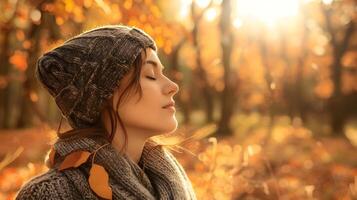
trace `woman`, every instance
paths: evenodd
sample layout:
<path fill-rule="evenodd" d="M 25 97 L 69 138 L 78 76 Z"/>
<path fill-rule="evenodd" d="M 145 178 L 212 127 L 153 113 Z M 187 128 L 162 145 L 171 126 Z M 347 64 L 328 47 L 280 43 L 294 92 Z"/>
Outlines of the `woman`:
<path fill-rule="evenodd" d="M 191 183 L 182 167 L 171 153 L 163 146 L 151 139 L 152 136 L 172 133 L 176 130 L 177 126 L 173 96 L 179 91 L 178 86 L 163 74 L 163 67 L 157 55 L 155 43 L 151 37 L 139 29 L 125 26 L 104 26 L 83 33 L 68 40 L 62 45 L 45 54 L 38 60 L 36 68 L 36 76 L 42 84 L 54 98 L 62 113 L 68 121 L 73 130 L 58 134 L 58 139 L 52 147 L 46 164 L 51 168 L 48 172 L 33 178 L 24 185 L 18 193 L 16 199 L 191 199 L 196 199 Z"/>

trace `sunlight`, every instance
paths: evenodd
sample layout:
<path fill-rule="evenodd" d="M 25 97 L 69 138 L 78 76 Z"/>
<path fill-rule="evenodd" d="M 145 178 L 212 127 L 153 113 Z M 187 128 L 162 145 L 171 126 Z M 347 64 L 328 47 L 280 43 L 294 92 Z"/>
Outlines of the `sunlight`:
<path fill-rule="evenodd" d="M 238 18 L 237 18 L 233 20 L 233 26 L 237 29 L 241 27 L 242 25 L 242 20 Z"/>
<path fill-rule="evenodd" d="M 211 0 L 180 0 L 180 5 L 179 16 L 180 18 L 184 18 L 190 15 L 191 9 L 191 4 L 194 3 L 195 3 L 198 8 L 201 9 L 208 7 L 211 2 Z M 217 10 L 211 7 L 207 11 L 204 15 L 205 15 L 205 18 L 209 21 L 213 21 L 217 16 Z M 212 4 L 215 5 L 219 5 L 221 4 L 221 0 L 212 0 Z"/>
<path fill-rule="evenodd" d="M 179 18 L 186 18 L 190 13 L 190 8 L 192 1 L 190 0 L 181 0 L 180 3 L 181 4 L 179 12 Z"/>
<path fill-rule="evenodd" d="M 298 12 L 299 6 L 299 0 L 273 0 L 269 1 L 263 0 L 236 0 L 235 3 L 237 5 L 231 5 L 236 7 L 234 14 L 237 20 L 233 20 L 234 22 L 234 27 L 237 28 L 241 27 L 244 19 L 254 19 L 262 21 L 266 24 L 270 25 L 274 24 L 277 20 L 296 16 Z M 192 2 L 194 2 L 200 9 L 204 8 L 208 6 L 210 2 L 209 0 L 180 0 L 179 18 L 185 18 L 189 16 Z M 209 8 L 204 15 L 207 21 L 213 21 L 218 15 L 216 10 L 212 8 Z M 213 5 L 219 5 L 221 2 L 217 0 L 213 0 Z M 332 0 L 322 0 L 328 2 L 334 1 Z"/>
<path fill-rule="evenodd" d="M 333 0 L 322 0 L 322 1 L 325 5 L 329 5 L 332 4 Z"/>
<path fill-rule="evenodd" d="M 195 2 L 197 5 L 198 6 L 201 8 L 204 8 L 208 6 L 210 2 L 209 0 L 195 0 Z"/>
<path fill-rule="evenodd" d="M 236 0 L 237 5 L 236 14 L 238 17 L 247 18 L 257 19 L 262 21 L 267 24 L 274 24 L 277 20 L 297 15 L 299 7 L 299 0 L 273 0 L 269 1 L 263 0 Z"/>
<path fill-rule="evenodd" d="M 212 8 L 211 8 L 207 10 L 204 15 L 207 21 L 212 21 L 217 17 L 217 13 L 216 9 Z"/>

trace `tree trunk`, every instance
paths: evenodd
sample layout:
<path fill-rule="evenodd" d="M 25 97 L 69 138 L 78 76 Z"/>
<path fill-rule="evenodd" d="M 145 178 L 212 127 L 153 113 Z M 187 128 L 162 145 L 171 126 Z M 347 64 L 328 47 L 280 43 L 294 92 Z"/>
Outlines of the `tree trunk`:
<path fill-rule="evenodd" d="M 223 0 L 221 6 L 222 10 L 221 11 L 220 25 L 221 39 L 222 55 L 222 59 L 224 70 L 224 88 L 221 94 L 221 117 L 218 125 L 217 134 L 219 136 L 229 136 L 233 134 L 233 130 L 230 126 L 231 119 L 233 115 L 236 102 L 237 98 L 236 97 L 236 87 L 237 89 L 236 73 L 231 67 L 231 57 L 234 40 L 231 23 L 231 0 Z"/>
<path fill-rule="evenodd" d="M 40 119 L 41 122 L 46 122 L 48 121 L 44 115 L 41 112 L 36 103 L 32 101 L 31 95 L 37 94 L 34 92 L 38 90 L 38 86 L 36 82 L 35 75 L 35 69 L 37 60 L 40 55 L 40 45 L 41 41 L 42 33 L 45 28 L 49 31 L 50 40 L 56 40 L 60 38 L 60 32 L 58 27 L 55 21 L 55 18 L 52 14 L 42 10 L 42 16 L 41 20 L 39 24 L 32 24 L 28 32 L 27 37 L 31 43 L 31 47 L 28 51 L 28 67 L 26 71 L 26 79 L 23 85 L 24 91 L 24 95 L 23 102 L 21 105 L 21 115 L 17 122 L 17 126 L 21 128 L 24 127 L 29 127 L 33 125 L 33 117 L 36 116 Z M 49 3 L 45 1 L 37 6 L 40 11 L 44 2 Z"/>
<path fill-rule="evenodd" d="M 16 0 L 11 16 L 6 23 L 2 24 L 0 28 L 3 35 L 3 41 L 1 42 L 0 57 L 1 64 L 0 65 L 0 78 L 4 78 L 3 79 L 5 83 L 4 88 L 0 88 L 0 128 L 11 128 L 10 122 L 11 118 L 10 111 L 11 113 L 10 102 L 10 78 L 9 80 L 10 70 L 11 66 L 9 62 L 11 47 L 10 45 L 11 35 L 14 30 L 13 21 L 15 20 L 20 2 Z"/>
<path fill-rule="evenodd" d="M 5 25 L 2 29 L 4 39 L 3 40 L 1 47 L 0 59 L 2 62 L 1 61 L 0 72 L 0 76 L 5 82 L 4 88 L 0 88 L 0 127 L 5 129 L 10 128 L 8 116 L 10 107 L 9 104 L 9 94 L 10 90 L 9 85 L 9 81 L 8 76 L 9 78 L 10 67 L 11 67 L 9 62 L 10 54 L 10 37 L 13 30 L 11 25 Z"/>
<path fill-rule="evenodd" d="M 331 76 L 334 86 L 334 90 L 332 95 L 328 101 L 328 109 L 330 113 L 331 125 L 332 130 L 334 135 L 344 135 L 344 126 L 346 119 L 347 115 L 343 111 L 344 103 L 343 99 L 344 99 L 341 88 L 342 82 L 342 64 L 341 62 L 342 58 L 348 49 L 349 44 L 354 32 L 355 26 L 353 19 L 347 24 L 347 27 L 340 42 L 337 38 L 337 33 L 332 24 L 331 15 L 332 11 L 331 8 L 327 8 L 322 5 L 322 8 L 325 19 L 327 32 L 329 33 L 331 37 L 330 44 L 333 52 L 332 56 L 334 60 L 330 66 Z"/>
<path fill-rule="evenodd" d="M 194 2 L 192 3 L 191 12 L 194 23 L 194 26 L 192 30 L 193 44 L 195 48 L 196 54 L 196 68 L 194 69 L 194 73 L 195 79 L 198 85 L 197 85 L 200 91 L 202 92 L 203 98 L 205 102 L 205 106 L 206 120 L 205 118 L 206 123 L 210 123 L 214 121 L 213 115 L 214 107 L 213 99 L 213 95 L 212 93 L 213 89 L 212 86 L 211 88 L 207 79 L 207 75 L 203 67 L 202 60 L 201 48 L 198 40 L 199 32 L 199 27 L 200 21 L 203 15 L 203 14 L 208 7 L 199 15 L 196 13 L 195 4 Z"/>
<path fill-rule="evenodd" d="M 303 94 L 303 71 L 305 66 L 305 62 L 308 54 L 308 49 L 306 46 L 308 38 L 308 29 L 306 23 L 306 19 L 307 17 L 305 12 L 303 12 L 302 21 L 303 32 L 301 38 L 301 45 L 300 49 L 301 49 L 300 53 L 297 59 L 296 72 L 292 71 L 293 63 L 291 62 L 292 58 L 289 58 L 289 55 L 287 55 L 286 44 L 289 44 L 286 40 L 286 33 L 282 26 L 280 31 L 281 45 L 281 51 L 280 49 L 282 59 L 285 63 L 285 68 L 283 77 L 286 77 L 283 79 L 284 95 L 289 108 L 289 115 L 291 120 L 297 116 L 304 122 L 306 122 L 306 107 Z"/>
<path fill-rule="evenodd" d="M 268 145 L 269 142 L 271 137 L 273 127 L 274 127 L 275 122 L 274 117 L 275 117 L 274 108 L 275 103 L 274 94 L 274 89 L 272 86 L 273 82 L 273 78 L 271 74 L 271 70 L 269 61 L 268 60 L 268 53 L 265 39 L 262 35 L 261 37 L 258 42 L 259 42 L 259 45 L 262 62 L 265 70 L 264 75 L 265 73 L 265 81 L 268 89 L 267 102 L 268 111 L 269 117 L 269 121 L 266 135 L 262 144 L 263 147 L 267 145 Z"/>

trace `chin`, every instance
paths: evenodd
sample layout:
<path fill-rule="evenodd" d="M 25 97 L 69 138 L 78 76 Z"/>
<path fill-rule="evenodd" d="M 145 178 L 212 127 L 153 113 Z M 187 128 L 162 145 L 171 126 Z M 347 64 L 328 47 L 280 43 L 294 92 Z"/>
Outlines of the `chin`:
<path fill-rule="evenodd" d="M 171 121 L 166 123 L 165 126 L 166 124 L 166 126 L 162 128 L 161 132 L 164 134 L 168 134 L 173 132 L 177 130 L 178 124 L 176 119 L 175 119 Z"/>
<path fill-rule="evenodd" d="M 178 127 L 178 123 L 176 119 L 177 118 L 174 118 L 172 124 L 171 131 L 169 132 L 173 132 L 176 131 Z"/>

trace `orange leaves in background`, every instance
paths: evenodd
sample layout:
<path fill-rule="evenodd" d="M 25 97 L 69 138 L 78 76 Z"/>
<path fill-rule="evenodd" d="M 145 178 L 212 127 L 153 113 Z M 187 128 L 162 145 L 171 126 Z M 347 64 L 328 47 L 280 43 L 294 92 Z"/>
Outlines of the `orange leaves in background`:
<path fill-rule="evenodd" d="M 357 176 L 356 176 L 353 183 L 352 182 L 349 186 L 351 194 L 353 197 L 357 197 Z"/>
<path fill-rule="evenodd" d="M 322 81 L 315 87 L 314 91 L 319 97 L 327 99 L 328 98 L 332 95 L 333 89 L 334 86 L 332 81 L 329 79 Z"/>
<path fill-rule="evenodd" d="M 93 191 L 99 196 L 106 199 L 112 199 L 112 190 L 109 185 L 108 183 L 109 181 L 109 177 L 105 169 L 101 166 L 96 164 L 92 164 L 92 166 L 90 170 L 89 183 L 90 186 Z"/>
<path fill-rule="evenodd" d="M 24 71 L 26 70 L 28 66 L 27 61 L 27 53 L 19 50 L 16 50 L 12 56 L 10 58 L 10 63 L 14 65 L 16 69 L 21 70 L 19 71 Z"/>
<path fill-rule="evenodd" d="M 1 200 L 6 199 L 15 199 L 16 194 L 17 192 L 24 183 L 35 176 L 45 172 L 48 168 L 45 165 L 37 163 L 33 163 L 29 162 L 27 165 L 23 166 L 12 167 L 8 167 L 0 171 L 0 198 Z"/>

